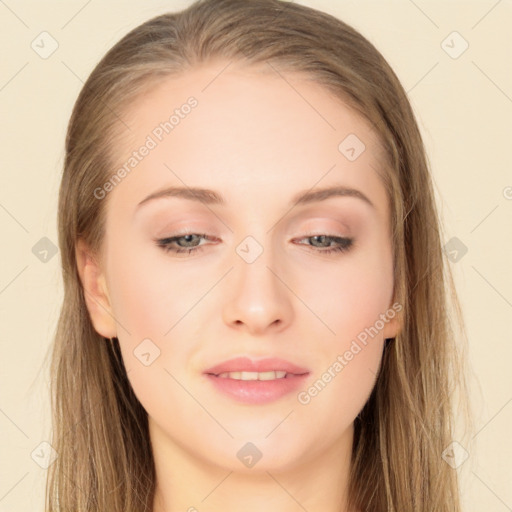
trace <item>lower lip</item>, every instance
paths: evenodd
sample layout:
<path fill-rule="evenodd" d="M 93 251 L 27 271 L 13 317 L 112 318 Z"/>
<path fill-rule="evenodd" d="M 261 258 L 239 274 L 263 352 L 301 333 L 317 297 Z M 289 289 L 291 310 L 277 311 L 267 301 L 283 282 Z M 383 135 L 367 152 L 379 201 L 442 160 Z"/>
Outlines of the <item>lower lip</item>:
<path fill-rule="evenodd" d="M 297 375 L 293 375 L 284 378 L 264 381 L 256 380 L 247 381 L 228 378 L 221 378 L 207 373 L 207 376 L 217 390 L 237 401 L 248 404 L 264 404 L 273 402 L 297 390 L 302 387 L 308 374 Z"/>

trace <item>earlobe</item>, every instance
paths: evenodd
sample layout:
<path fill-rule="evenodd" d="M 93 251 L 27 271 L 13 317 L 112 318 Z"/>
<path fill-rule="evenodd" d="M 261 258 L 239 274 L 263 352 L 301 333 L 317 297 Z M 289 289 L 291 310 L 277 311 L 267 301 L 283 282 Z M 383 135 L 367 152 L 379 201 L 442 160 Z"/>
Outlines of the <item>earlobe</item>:
<path fill-rule="evenodd" d="M 110 301 L 104 273 L 97 259 L 81 238 L 76 245 L 76 256 L 77 266 L 84 293 L 86 304 L 94 329 L 102 336 L 106 338 L 111 338 L 117 335 L 116 325 Z"/>
<path fill-rule="evenodd" d="M 389 309 L 387 315 L 389 320 L 385 325 L 383 331 L 383 335 L 384 339 L 395 338 L 400 333 L 402 329 L 403 317 L 403 309 L 400 309 L 400 311 L 395 311 L 394 308 L 391 308 L 395 313 L 393 317 L 389 316 Z"/>

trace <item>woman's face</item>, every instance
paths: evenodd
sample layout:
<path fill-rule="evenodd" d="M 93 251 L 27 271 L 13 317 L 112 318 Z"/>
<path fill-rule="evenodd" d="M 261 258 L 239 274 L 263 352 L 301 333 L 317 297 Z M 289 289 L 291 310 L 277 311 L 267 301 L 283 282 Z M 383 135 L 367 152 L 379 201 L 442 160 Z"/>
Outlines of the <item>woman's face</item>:
<path fill-rule="evenodd" d="M 171 458 L 178 450 L 206 463 L 241 471 L 254 465 L 258 469 L 289 468 L 351 443 L 353 421 L 371 394 L 380 364 L 384 340 L 397 334 L 397 316 L 393 303 L 393 273 L 388 201 L 378 173 L 383 162 L 376 137 L 364 120 L 311 81 L 288 74 L 216 62 L 168 79 L 119 116 L 128 127 L 116 155 L 117 163 L 106 185 L 94 192 L 98 201 L 107 201 L 106 231 L 98 283 L 104 285 L 103 307 L 89 307 L 95 328 L 106 337 L 117 335 L 132 388 L 148 414 L 153 445 Z M 217 367 L 233 358 L 247 358 L 256 363 L 245 362 Z M 227 373 L 247 370 L 249 374 Z"/>

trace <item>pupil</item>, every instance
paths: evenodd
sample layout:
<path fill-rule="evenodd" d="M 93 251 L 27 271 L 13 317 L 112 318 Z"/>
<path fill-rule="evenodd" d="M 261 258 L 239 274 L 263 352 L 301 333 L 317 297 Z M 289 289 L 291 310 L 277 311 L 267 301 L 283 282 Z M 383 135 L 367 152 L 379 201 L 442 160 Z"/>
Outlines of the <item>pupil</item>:
<path fill-rule="evenodd" d="M 185 239 L 185 242 L 192 242 L 191 237 L 192 237 L 196 236 L 192 234 L 189 234 L 185 235 L 181 238 Z"/>

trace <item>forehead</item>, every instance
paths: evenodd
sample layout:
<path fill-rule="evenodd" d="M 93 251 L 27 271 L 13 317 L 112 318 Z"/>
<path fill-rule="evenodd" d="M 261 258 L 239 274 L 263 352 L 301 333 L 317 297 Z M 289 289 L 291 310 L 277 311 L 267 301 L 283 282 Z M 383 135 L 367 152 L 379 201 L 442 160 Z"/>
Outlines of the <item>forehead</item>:
<path fill-rule="evenodd" d="M 285 202 L 299 190 L 342 184 L 363 189 L 382 210 L 386 199 L 378 174 L 382 167 L 382 150 L 378 137 L 365 119 L 308 77 L 295 73 L 284 72 L 266 63 L 257 67 L 219 61 L 199 66 L 174 77 L 167 77 L 130 105 L 123 114 L 123 119 L 129 126 L 116 147 L 115 161 L 118 166 L 124 165 L 137 149 L 145 145 L 153 148 L 130 171 L 129 175 L 111 195 L 123 197 L 123 204 L 137 202 L 164 185 L 174 185 L 220 189 L 227 200 L 243 197 L 265 200 L 282 198 Z"/>

